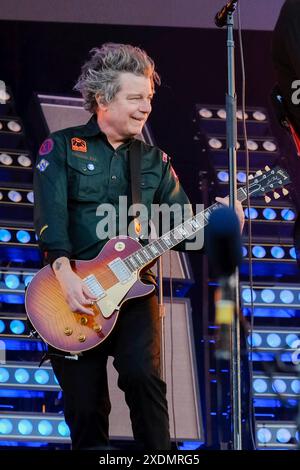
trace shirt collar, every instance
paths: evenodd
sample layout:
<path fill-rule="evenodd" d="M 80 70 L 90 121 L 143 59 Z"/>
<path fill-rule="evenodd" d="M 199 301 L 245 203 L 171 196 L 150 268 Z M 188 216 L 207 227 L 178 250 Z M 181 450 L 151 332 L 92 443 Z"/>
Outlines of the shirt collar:
<path fill-rule="evenodd" d="M 83 136 L 90 137 L 100 134 L 103 136 L 105 136 L 105 135 L 101 130 L 98 124 L 97 117 L 96 113 L 95 115 L 94 113 L 83 129 Z"/>

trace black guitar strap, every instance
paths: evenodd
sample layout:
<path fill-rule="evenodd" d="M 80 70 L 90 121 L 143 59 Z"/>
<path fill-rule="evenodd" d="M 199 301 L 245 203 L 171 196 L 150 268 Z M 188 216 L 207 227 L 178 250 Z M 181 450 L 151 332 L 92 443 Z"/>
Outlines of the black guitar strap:
<path fill-rule="evenodd" d="M 134 139 L 129 148 L 130 175 L 131 184 L 131 188 L 132 202 L 133 205 L 141 203 L 141 161 L 140 142 Z M 141 221 L 137 215 L 134 219 L 134 225 L 136 234 L 138 237 L 141 235 L 142 231 Z"/>

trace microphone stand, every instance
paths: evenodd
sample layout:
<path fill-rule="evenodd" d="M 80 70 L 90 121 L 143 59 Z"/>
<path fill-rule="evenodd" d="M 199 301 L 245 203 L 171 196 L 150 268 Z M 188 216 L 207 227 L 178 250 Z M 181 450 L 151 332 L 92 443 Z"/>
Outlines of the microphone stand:
<path fill-rule="evenodd" d="M 235 57 L 234 50 L 235 46 L 233 32 L 234 23 L 233 14 L 237 6 L 238 0 L 231 0 L 218 12 L 215 18 L 215 22 L 218 27 L 227 26 L 227 46 L 228 68 L 228 91 L 226 95 L 226 123 L 227 143 L 229 162 L 230 195 L 229 202 L 230 207 L 234 209 L 237 198 L 237 184 L 236 180 L 237 166 L 236 160 L 237 154 L 237 126 L 236 109 L 237 107 L 235 77 Z M 232 432 L 233 450 L 242 450 L 242 421 L 241 398 L 241 365 L 239 309 L 239 274 L 237 268 L 234 276 L 235 280 L 234 291 L 235 296 L 234 301 L 235 305 L 235 309 L 233 317 L 231 333 L 231 345 L 232 349 L 231 356 L 231 393 L 232 411 L 231 416 Z"/>

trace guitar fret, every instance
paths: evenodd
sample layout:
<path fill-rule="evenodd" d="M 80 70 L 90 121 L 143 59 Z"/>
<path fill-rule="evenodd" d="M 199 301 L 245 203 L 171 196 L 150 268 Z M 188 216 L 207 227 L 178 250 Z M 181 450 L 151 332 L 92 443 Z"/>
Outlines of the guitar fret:
<path fill-rule="evenodd" d="M 163 240 L 166 245 L 168 249 L 173 247 L 173 245 L 170 239 L 167 235 L 164 235 L 163 238 Z"/>
<path fill-rule="evenodd" d="M 152 257 L 150 253 L 148 253 L 147 247 L 145 247 L 141 250 L 143 254 L 143 255 L 147 262 L 152 260 Z"/>
<path fill-rule="evenodd" d="M 134 269 L 128 258 L 124 259 L 124 262 L 126 266 L 130 271 L 134 271 Z"/>

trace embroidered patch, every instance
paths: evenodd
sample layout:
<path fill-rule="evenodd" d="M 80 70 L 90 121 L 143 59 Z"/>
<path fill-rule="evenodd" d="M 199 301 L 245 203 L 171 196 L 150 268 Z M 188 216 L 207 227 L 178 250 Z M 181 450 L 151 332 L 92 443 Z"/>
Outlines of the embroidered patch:
<path fill-rule="evenodd" d="M 48 166 L 49 164 L 49 163 L 46 159 L 42 159 L 36 166 L 36 167 L 40 172 L 44 172 Z"/>
<path fill-rule="evenodd" d="M 87 145 L 86 141 L 83 140 L 79 138 L 75 137 L 71 139 L 72 149 L 72 150 L 82 152 L 87 152 Z"/>
<path fill-rule="evenodd" d="M 42 143 L 42 144 L 39 150 L 39 155 L 43 156 L 49 154 L 52 150 L 54 146 L 54 142 L 53 139 L 49 138 Z"/>
<path fill-rule="evenodd" d="M 162 160 L 165 164 L 166 163 L 168 162 L 168 155 L 164 152 L 163 151 Z"/>

